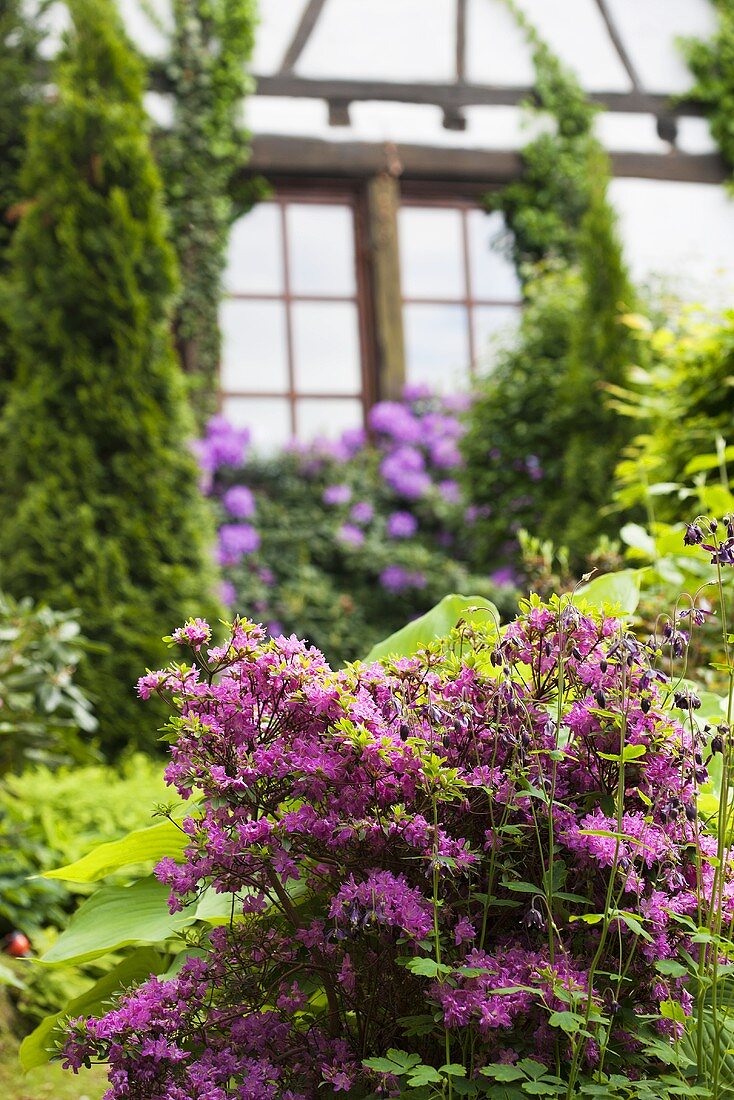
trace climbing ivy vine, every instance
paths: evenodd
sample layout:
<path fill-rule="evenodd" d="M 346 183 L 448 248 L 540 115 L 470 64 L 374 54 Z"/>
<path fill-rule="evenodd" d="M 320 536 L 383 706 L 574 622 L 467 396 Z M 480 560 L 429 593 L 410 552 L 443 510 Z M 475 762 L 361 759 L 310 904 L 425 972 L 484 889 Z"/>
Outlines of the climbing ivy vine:
<path fill-rule="evenodd" d="M 734 0 L 715 0 L 718 17 L 718 26 L 712 38 L 708 41 L 697 39 L 686 39 L 681 44 L 686 60 L 696 80 L 687 97 L 697 101 L 705 107 L 712 133 L 730 170 L 734 171 Z"/>
<path fill-rule="evenodd" d="M 194 407 L 200 420 L 204 420 L 214 405 L 220 346 L 218 314 L 229 229 L 234 219 L 250 207 L 262 190 L 262 185 L 249 182 L 242 175 L 249 158 L 248 136 L 242 124 L 243 102 L 252 85 L 246 69 L 253 49 L 256 20 L 256 0 L 173 0 L 173 36 L 164 75 L 173 101 L 173 124 L 159 135 L 159 158 L 171 221 L 172 240 L 177 251 L 182 285 L 176 316 L 176 340 L 182 364 L 190 380 Z"/>

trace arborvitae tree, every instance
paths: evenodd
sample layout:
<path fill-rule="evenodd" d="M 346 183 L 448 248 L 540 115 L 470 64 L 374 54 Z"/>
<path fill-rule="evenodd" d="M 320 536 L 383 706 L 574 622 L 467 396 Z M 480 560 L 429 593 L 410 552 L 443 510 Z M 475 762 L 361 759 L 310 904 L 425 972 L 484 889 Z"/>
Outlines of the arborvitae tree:
<path fill-rule="evenodd" d="M 21 194 L 19 179 L 21 165 L 25 154 L 28 111 L 32 103 L 40 97 L 42 86 L 40 78 L 37 53 L 40 36 L 37 21 L 28 18 L 27 5 L 22 5 L 20 0 L 4 0 L 0 10 L 0 276 L 6 271 L 8 250 L 20 210 Z M 4 399 L 7 383 L 14 370 L 14 358 L 11 352 L 7 328 L 0 318 L 0 402 Z"/>
<path fill-rule="evenodd" d="M 242 126 L 243 101 L 252 84 L 246 68 L 255 42 L 256 0 L 172 0 L 173 32 L 165 73 L 174 112 L 171 126 L 161 131 L 158 138 L 159 158 L 171 220 L 172 238 L 181 271 L 182 285 L 175 316 L 176 344 L 191 390 L 192 402 L 200 423 L 214 410 L 220 352 L 218 316 L 229 231 L 232 221 L 248 210 L 262 190 L 261 184 L 245 180 L 242 173 L 250 154 L 248 136 Z"/>
<path fill-rule="evenodd" d="M 608 158 L 600 150 L 589 158 L 590 202 L 581 223 L 577 246 L 582 292 L 570 329 L 571 339 L 558 393 L 557 425 L 563 455 L 561 477 L 544 510 L 540 533 L 568 545 L 578 555 L 591 551 L 600 534 L 613 534 L 619 529 L 619 516 L 604 513 L 610 503 L 613 474 L 622 452 L 638 428 L 610 406 L 606 385 L 621 386 L 640 349 L 623 319 L 635 306 L 635 295 L 625 267 L 614 213 L 607 198 Z"/>
<path fill-rule="evenodd" d="M 164 654 L 160 637 L 189 613 L 213 608 L 209 516 L 198 489 L 196 466 L 186 443 L 193 427 L 169 333 L 170 306 L 176 282 L 174 257 L 166 239 L 160 180 L 150 153 L 142 104 L 143 75 L 110 0 L 69 0 L 74 25 L 55 71 L 56 96 L 33 111 L 22 183 L 28 202 L 11 248 L 6 307 L 19 365 L 0 429 L 4 468 L 0 486 L 0 584 L 16 595 L 27 594 L 61 608 L 80 607 L 84 633 L 99 646 L 84 663 L 83 682 L 95 698 L 103 742 L 113 750 L 148 738 L 149 721 L 141 722 L 133 685 L 145 667 L 157 667 Z"/>

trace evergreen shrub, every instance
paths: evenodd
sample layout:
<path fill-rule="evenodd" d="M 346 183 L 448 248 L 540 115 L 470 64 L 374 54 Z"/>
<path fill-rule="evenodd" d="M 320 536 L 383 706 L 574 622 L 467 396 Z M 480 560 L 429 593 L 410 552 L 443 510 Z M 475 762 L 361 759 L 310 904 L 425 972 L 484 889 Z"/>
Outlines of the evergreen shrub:
<path fill-rule="evenodd" d="M 174 259 L 166 240 L 159 178 L 150 154 L 142 104 L 143 74 L 109 0 L 72 0 L 73 28 L 56 68 L 57 96 L 33 112 L 22 185 L 29 198 L 10 251 L 10 273 L 4 289 L 5 311 L 19 366 L 0 431 L 4 460 L 0 499 L 0 570 L 3 587 L 16 596 L 31 595 L 61 609 L 79 607 L 84 633 L 100 647 L 92 666 L 87 659 L 80 668 L 80 681 L 93 692 L 102 742 L 109 750 L 150 738 L 140 730 L 131 684 L 141 664 L 154 666 L 161 653 L 160 636 L 171 616 L 207 599 L 212 570 L 208 554 L 209 518 L 197 487 L 195 462 L 182 443 L 192 429 L 183 383 L 173 355 L 169 333 L 170 305 L 176 283 Z"/>

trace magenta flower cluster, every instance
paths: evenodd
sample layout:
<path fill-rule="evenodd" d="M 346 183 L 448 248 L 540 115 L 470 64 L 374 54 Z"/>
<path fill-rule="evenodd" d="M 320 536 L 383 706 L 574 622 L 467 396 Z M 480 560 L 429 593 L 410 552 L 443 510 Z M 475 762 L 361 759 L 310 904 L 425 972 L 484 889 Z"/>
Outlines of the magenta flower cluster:
<path fill-rule="evenodd" d="M 232 895 L 233 921 L 212 931 L 203 957 L 193 957 L 170 979 L 153 978 L 126 993 L 105 1017 L 72 1021 L 65 1044 L 65 1062 L 76 1069 L 93 1057 L 110 1063 L 109 1100 L 316 1100 L 333 1094 L 394 1095 L 395 1080 L 363 1065 L 394 1047 L 414 1052 L 433 1067 L 462 1057 L 469 1082 L 487 1065 L 530 1056 L 554 1073 L 571 1062 L 570 1038 L 556 1019 L 584 1019 L 583 1066 L 597 1063 L 603 1037 L 607 1070 L 639 1075 L 650 1070 L 642 1040 L 647 1028 L 665 1045 L 672 1029 L 660 1006 L 675 1003 L 685 1015 L 692 1007 L 681 953 L 697 951 L 692 940 L 713 891 L 716 843 L 697 815 L 697 788 L 707 777 L 696 736 L 671 717 L 671 686 L 655 666 L 656 654 L 611 618 L 583 614 L 567 600 L 531 604 L 502 632 L 462 629 L 451 645 L 390 663 L 329 668 L 320 653 L 290 636 L 267 639 L 261 627 L 236 620 L 226 644 L 212 648 L 205 625 L 196 619 L 172 636 L 194 646 L 194 663 L 147 674 L 138 685 L 142 697 L 159 692 L 176 706 L 167 782 L 200 805 L 183 826 L 189 839 L 182 861 L 162 860 L 156 874 L 170 886 L 173 912 L 210 887 Z M 717 882 L 725 925 L 734 917 L 734 880 L 727 864 Z"/>

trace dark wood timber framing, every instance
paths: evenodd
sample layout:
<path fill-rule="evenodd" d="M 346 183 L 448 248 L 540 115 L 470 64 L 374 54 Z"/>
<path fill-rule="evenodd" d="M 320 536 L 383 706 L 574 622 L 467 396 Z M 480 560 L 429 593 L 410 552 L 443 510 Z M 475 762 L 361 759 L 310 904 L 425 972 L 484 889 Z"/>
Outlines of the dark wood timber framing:
<path fill-rule="evenodd" d="M 401 180 L 457 181 L 481 184 L 487 189 L 517 177 L 522 172 L 522 161 L 519 152 L 388 144 L 345 141 L 332 142 L 321 139 L 261 135 L 254 137 L 248 173 L 268 176 L 315 176 L 357 180 L 392 172 L 395 161 L 399 161 Z M 611 153 L 614 176 L 716 184 L 724 182 L 728 177 L 726 166 L 718 154 L 695 155 L 672 151 L 666 154 L 632 153 Z"/>
<path fill-rule="evenodd" d="M 533 86 L 517 86 L 481 85 L 464 82 L 448 83 L 406 83 L 378 81 L 306 78 L 286 73 L 270 76 L 254 76 L 259 95 L 322 99 L 327 101 L 334 99 L 349 102 L 368 100 L 436 105 L 446 110 L 455 110 L 472 105 L 519 106 L 535 97 Z M 638 89 L 629 91 L 588 91 L 586 95 L 590 101 L 612 112 L 693 116 L 705 115 L 704 106 L 694 101 L 672 103 L 668 96 L 651 93 Z"/>

